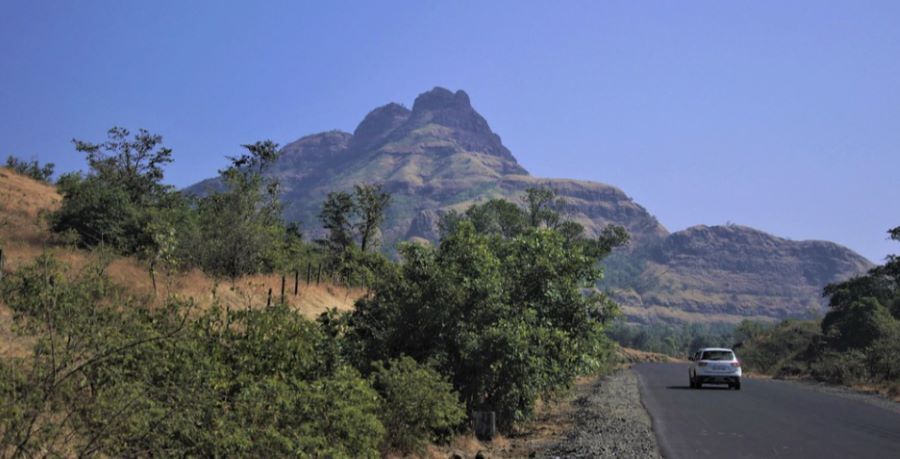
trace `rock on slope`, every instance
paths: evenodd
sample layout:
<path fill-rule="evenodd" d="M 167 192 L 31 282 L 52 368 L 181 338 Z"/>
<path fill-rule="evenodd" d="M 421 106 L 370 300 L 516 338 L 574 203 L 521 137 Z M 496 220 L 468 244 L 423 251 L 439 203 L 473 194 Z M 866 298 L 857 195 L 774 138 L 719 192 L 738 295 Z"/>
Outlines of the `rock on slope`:
<path fill-rule="evenodd" d="M 411 110 L 394 102 L 371 111 L 352 133 L 333 131 L 308 136 L 286 145 L 270 173 L 281 181 L 286 218 L 302 222 L 309 238 L 321 237 L 317 216 L 328 191 L 351 190 L 356 183 L 380 183 L 394 195 L 382 235 L 386 246 L 391 247 L 398 241 L 414 238 L 436 241 L 439 216 L 450 209 L 464 210 L 471 204 L 499 197 L 519 202 L 526 188 L 538 185 L 551 186 L 570 203 L 570 217 L 583 225 L 594 236 L 609 222 L 625 226 L 634 241 L 615 283 L 609 284 L 633 318 L 734 320 L 747 315 L 762 314 L 773 317 L 804 315 L 821 302 L 819 293 L 826 282 L 862 272 L 869 264 L 853 252 L 830 243 L 785 241 L 751 229 L 727 227 L 697 227 L 671 235 L 648 211 L 614 186 L 586 181 L 540 178 L 529 175 L 474 108 L 466 92 L 435 88 L 418 96 Z M 215 177 L 188 188 L 196 194 L 221 185 Z"/>

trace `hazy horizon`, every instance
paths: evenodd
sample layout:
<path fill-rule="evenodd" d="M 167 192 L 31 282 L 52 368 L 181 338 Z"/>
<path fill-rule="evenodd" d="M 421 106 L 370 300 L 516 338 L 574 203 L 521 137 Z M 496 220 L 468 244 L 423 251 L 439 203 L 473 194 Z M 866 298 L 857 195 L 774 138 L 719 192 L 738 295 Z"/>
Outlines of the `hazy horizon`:
<path fill-rule="evenodd" d="M 416 95 L 437 86 L 463 90 L 518 160 L 532 175 L 598 181 L 621 188 L 674 232 L 693 225 L 742 224 L 795 240 L 830 240 L 850 248 L 879 264 L 887 254 L 900 252 L 887 237 L 887 229 L 899 225 L 900 180 L 895 177 L 900 165 L 900 31 L 896 26 L 900 5 L 890 1 L 843 4 L 755 2 L 751 5 L 698 2 L 689 4 L 613 2 L 568 4 L 554 8 L 522 2 L 431 4 L 392 1 L 385 4 L 342 3 L 311 7 L 287 3 L 228 5 L 206 2 L 129 5 L 112 2 L 33 2 L 7 5 L 0 20 L 0 50 L 6 71 L 0 74 L 0 154 L 56 162 L 58 173 L 83 167 L 84 162 L 71 145 L 71 138 L 100 141 L 114 124 L 161 134 L 175 155 L 165 181 L 180 187 L 211 177 L 242 144 L 268 138 L 282 144 L 332 128 L 351 132 L 369 110 L 392 101 L 411 106 Z"/>

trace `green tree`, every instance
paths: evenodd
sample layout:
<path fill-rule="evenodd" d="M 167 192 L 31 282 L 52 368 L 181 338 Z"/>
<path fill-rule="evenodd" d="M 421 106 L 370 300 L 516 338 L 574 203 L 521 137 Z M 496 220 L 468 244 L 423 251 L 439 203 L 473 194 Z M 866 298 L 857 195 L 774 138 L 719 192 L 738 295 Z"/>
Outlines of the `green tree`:
<path fill-rule="evenodd" d="M 607 300 L 602 294 L 583 295 L 583 289 L 598 279 L 597 259 L 585 253 L 582 246 L 566 247 L 564 238 L 552 229 L 530 228 L 518 236 L 505 239 L 478 233 L 471 221 L 462 219 L 437 248 L 405 244 L 400 250 L 403 261 L 398 272 L 384 276 L 374 283 L 372 295 L 359 301 L 348 322 L 348 355 L 364 370 L 371 361 L 385 361 L 407 355 L 419 362 L 435 362 L 436 368 L 450 379 L 468 410 L 492 410 L 498 412 L 500 426 L 505 429 L 532 416 L 535 398 L 552 396 L 570 385 L 575 376 L 604 364 L 609 356 L 610 346 L 602 332 Z"/>
<path fill-rule="evenodd" d="M 231 158 L 231 165 L 221 172 L 226 187 L 224 191 L 210 193 L 198 201 L 198 208 L 200 238 L 199 263 L 209 273 L 235 278 L 241 275 L 273 269 L 281 251 L 285 250 L 286 232 L 282 221 L 277 181 L 265 178 L 263 174 L 277 157 L 277 145 L 268 141 L 243 146 L 248 152 L 240 156 Z"/>
<path fill-rule="evenodd" d="M 162 146 L 162 137 L 143 129 L 129 139 L 130 130 L 119 127 L 113 127 L 107 133 L 107 141 L 99 144 L 73 139 L 77 151 L 85 154 L 92 175 L 96 175 L 104 184 L 120 187 L 127 192 L 132 202 L 138 204 L 151 202 L 170 188 L 160 183 L 164 177 L 164 166 L 172 161 L 172 150 Z"/>
<path fill-rule="evenodd" d="M 108 131 L 107 141 L 97 144 L 73 139 L 77 151 L 85 155 L 89 166 L 87 174 L 73 173 L 63 175 L 58 182 L 58 188 L 63 197 L 61 208 L 51 216 L 51 228 L 59 233 L 76 232 L 83 246 L 109 245 L 126 254 L 141 254 L 154 252 L 150 247 L 154 245 L 154 230 L 162 225 L 180 229 L 177 221 L 160 223 L 159 218 L 170 213 L 165 211 L 179 205 L 184 213 L 187 203 L 171 187 L 163 184 L 164 166 L 172 161 L 172 150 L 162 146 L 162 137 L 142 129 L 132 137 L 127 129 L 115 127 Z"/>
<path fill-rule="evenodd" d="M 822 321 L 822 330 L 830 347 L 839 351 L 844 351 L 850 349 L 863 349 L 880 339 L 891 335 L 892 330 L 895 326 L 895 321 L 891 316 L 887 308 L 874 298 L 863 298 L 838 309 L 829 312 Z"/>
<path fill-rule="evenodd" d="M 354 210 L 359 220 L 356 226 L 359 232 L 361 242 L 360 247 L 362 252 L 366 252 L 370 248 L 375 247 L 377 242 L 376 238 L 385 217 L 385 212 L 390 203 L 391 197 L 390 193 L 383 191 L 381 185 L 355 185 L 354 197 Z"/>
<path fill-rule="evenodd" d="M 615 248 L 627 245 L 630 240 L 630 235 L 624 227 L 616 225 L 610 224 L 604 227 L 597 239 L 592 251 L 593 255 L 599 258 L 604 258 L 612 253 Z"/>
<path fill-rule="evenodd" d="M 326 248 L 332 259 L 341 259 L 345 251 L 353 245 L 353 225 L 351 221 L 351 216 L 354 209 L 354 203 L 353 196 L 346 192 L 329 192 L 320 213 L 320 219 L 324 227 L 328 232 L 326 239 L 321 242 Z"/>
<path fill-rule="evenodd" d="M 549 228 L 555 228 L 562 220 L 562 214 L 565 208 L 565 200 L 559 197 L 556 191 L 551 188 L 544 186 L 526 188 L 525 202 L 530 225 L 533 227 L 538 227 L 542 225 Z"/>
<path fill-rule="evenodd" d="M 50 217 L 51 227 L 57 233 L 75 232 L 82 246 L 91 247 L 105 244 L 125 253 L 135 253 L 147 244 L 149 237 L 144 231 L 147 221 L 147 216 L 139 205 L 133 202 L 128 192 L 122 187 L 106 183 L 96 175 L 83 176 L 77 173 L 62 174 L 57 185 L 58 190 L 63 197 L 62 206 Z"/>
<path fill-rule="evenodd" d="M 524 232 L 528 225 L 528 216 L 523 209 L 511 202 L 500 199 L 492 199 L 482 204 L 471 206 L 465 213 L 465 218 L 471 221 L 477 231 L 482 234 L 495 235 L 505 238 L 512 238 Z"/>

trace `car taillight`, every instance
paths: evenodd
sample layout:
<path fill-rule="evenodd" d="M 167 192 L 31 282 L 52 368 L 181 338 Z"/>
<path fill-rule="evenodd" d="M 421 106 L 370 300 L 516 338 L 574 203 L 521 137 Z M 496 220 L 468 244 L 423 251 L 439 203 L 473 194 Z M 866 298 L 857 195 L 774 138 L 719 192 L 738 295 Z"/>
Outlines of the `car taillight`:
<path fill-rule="evenodd" d="M 698 363 L 699 368 L 700 367 L 704 367 L 708 365 L 708 363 L 706 362 L 702 362 L 702 361 Z"/>
<path fill-rule="evenodd" d="M 735 361 L 731 363 L 732 368 L 733 367 L 737 367 L 739 368 L 741 366 L 740 361 Z"/>

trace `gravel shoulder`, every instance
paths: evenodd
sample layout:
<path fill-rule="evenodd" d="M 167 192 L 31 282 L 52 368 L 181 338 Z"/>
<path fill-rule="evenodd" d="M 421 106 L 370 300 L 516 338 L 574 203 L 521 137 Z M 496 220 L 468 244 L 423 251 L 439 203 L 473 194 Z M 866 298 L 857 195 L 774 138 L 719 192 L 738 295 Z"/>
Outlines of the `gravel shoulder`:
<path fill-rule="evenodd" d="M 657 445 L 650 418 L 641 402 L 637 375 L 630 369 L 622 369 L 595 381 L 587 392 L 582 394 L 572 402 L 575 408 L 573 428 L 565 435 L 565 439 L 542 450 L 536 452 L 536 457 L 549 458 L 661 458 Z"/>

